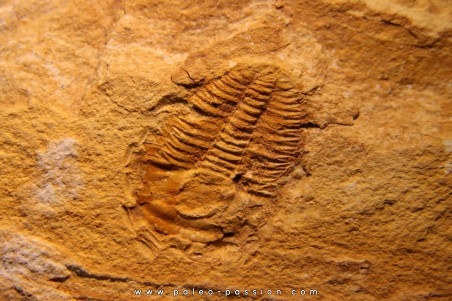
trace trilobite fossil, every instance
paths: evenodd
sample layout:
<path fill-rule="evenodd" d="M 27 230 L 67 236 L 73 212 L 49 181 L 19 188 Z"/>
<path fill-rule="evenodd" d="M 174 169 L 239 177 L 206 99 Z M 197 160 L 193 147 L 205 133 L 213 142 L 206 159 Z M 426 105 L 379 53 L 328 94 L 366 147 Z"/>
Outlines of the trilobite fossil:
<path fill-rule="evenodd" d="M 306 115 L 302 94 L 293 84 L 288 73 L 279 67 L 271 64 L 252 64 L 238 66 L 227 71 L 222 76 L 193 89 L 187 103 L 190 108 L 190 114 L 169 117 L 161 128 L 161 134 L 155 137 L 156 144 L 148 145 L 141 159 L 145 172 L 143 181 L 145 186 L 137 197 L 137 202 L 145 218 L 156 231 L 166 234 L 179 235 L 192 241 L 209 242 L 221 239 L 226 231 L 240 226 L 232 216 L 227 216 L 227 207 L 235 192 L 245 193 L 251 198 L 272 200 L 301 156 L 304 142 L 302 128 Z"/>

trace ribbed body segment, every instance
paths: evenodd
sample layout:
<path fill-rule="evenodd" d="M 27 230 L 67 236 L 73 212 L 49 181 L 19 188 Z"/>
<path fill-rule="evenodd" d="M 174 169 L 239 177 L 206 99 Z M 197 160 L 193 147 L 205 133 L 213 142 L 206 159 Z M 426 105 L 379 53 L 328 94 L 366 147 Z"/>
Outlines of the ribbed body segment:
<path fill-rule="evenodd" d="M 156 136 L 156 143 L 149 147 L 141 160 L 145 164 L 144 185 L 143 191 L 138 196 L 137 202 L 146 220 L 158 232 L 169 235 L 179 235 L 188 240 L 206 243 L 221 239 L 227 231 L 240 227 L 241 220 L 227 214 L 228 202 L 241 200 L 242 194 L 236 199 L 237 192 L 242 192 L 249 197 L 254 196 L 257 201 L 273 198 L 287 179 L 288 175 L 300 156 L 303 145 L 302 124 L 305 117 L 301 95 L 281 69 L 274 65 L 258 65 L 236 67 L 220 77 L 196 89 L 186 101 L 192 110 L 187 114 L 169 117 L 161 127 L 161 134 Z"/>
<path fill-rule="evenodd" d="M 300 128 L 304 115 L 300 94 L 278 67 L 260 65 L 255 67 L 243 67 L 233 69 L 221 77 L 198 89 L 188 100 L 194 111 L 190 116 L 173 117 L 166 122 L 163 132 L 164 142 L 156 153 L 147 156 L 148 161 L 167 169 L 197 169 L 201 177 L 213 177 L 217 179 L 236 179 L 239 186 L 250 193 L 268 197 L 272 197 L 283 179 L 293 165 L 300 152 L 302 140 Z"/>

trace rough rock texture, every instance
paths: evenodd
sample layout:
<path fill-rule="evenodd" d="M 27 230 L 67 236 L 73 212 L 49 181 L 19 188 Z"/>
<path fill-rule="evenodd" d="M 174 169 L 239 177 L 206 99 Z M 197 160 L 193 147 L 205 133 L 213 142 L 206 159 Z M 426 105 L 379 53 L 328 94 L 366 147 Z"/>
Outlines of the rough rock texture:
<path fill-rule="evenodd" d="M 32 0 L 0 0 L 0 239 L 0 300 L 228 300 L 450 300 L 452 148 L 451 102 L 452 96 L 452 6 L 449 0 L 408 0 L 386 1 L 354 0 L 293 1 L 275 0 L 197 1 L 117 0 L 95 1 Z M 165 296 L 154 296 L 160 288 Z"/>

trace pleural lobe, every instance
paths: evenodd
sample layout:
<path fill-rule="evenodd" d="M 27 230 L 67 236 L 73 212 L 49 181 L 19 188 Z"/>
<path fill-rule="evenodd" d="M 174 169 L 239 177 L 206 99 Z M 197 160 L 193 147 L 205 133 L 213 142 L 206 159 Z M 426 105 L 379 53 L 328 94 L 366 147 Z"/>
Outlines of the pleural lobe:
<path fill-rule="evenodd" d="M 160 147 L 146 157 L 148 162 L 166 169 L 198 169 L 200 177 L 211 180 L 232 179 L 242 188 L 250 193 L 270 197 L 274 195 L 284 176 L 299 156 L 302 149 L 302 138 L 300 127 L 305 116 L 301 95 L 281 69 L 275 66 L 258 65 L 232 69 L 221 77 L 196 90 L 188 100 L 193 110 L 193 114 L 186 116 L 177 116 L 168 119 L 163 130 L 163 137 Z"/>

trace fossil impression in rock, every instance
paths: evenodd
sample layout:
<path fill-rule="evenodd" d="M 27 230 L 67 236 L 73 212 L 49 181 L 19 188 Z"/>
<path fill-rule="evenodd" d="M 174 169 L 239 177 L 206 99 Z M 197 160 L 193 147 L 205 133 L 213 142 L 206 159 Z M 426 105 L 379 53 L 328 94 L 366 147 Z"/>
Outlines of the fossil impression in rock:
<path fill-rule="evenodd" d="M 236 197 L 237 193 L 244 193 L 251 198 L 264 199 L 271 202 L 302 154 L 303 145 L 302 124 L 306 115 L 301 94 L 293 85 L 288 74 L 279 67 L 268 64 L 256 64 L 252 65 L 241 65 L 229 70 L 220 77 L 194 89 L 193 94 L 186 100 L 191 109 L 189 114 L 169 117 L 162 126 L 161 134 L 155 137 L 156 144 L 147 144 L 145 154 L 140 158 L 144 168 L 144 188 L 137 197 L 137 203 L 147 221 L 158 233 L 178 235 L 191 241 L 202 242 L 209 242 L 221 239 L 226 232 L 238 227 L 240 223 L 226 213 L 229 203 Z"/>

